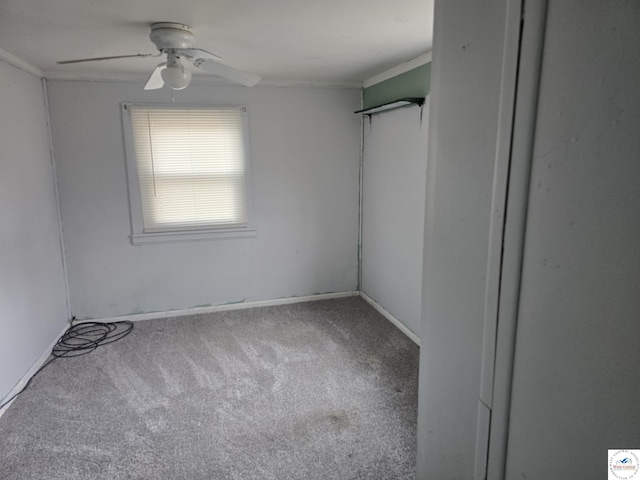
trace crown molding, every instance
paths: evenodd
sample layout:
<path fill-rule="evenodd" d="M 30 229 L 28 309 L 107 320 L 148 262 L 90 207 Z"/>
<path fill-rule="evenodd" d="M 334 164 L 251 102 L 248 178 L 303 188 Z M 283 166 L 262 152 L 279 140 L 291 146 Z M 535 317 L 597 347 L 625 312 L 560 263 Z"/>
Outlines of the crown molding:
<path fill-rule="evenodd" d="M 98 82 L 137 82 L 143 85 L 146 81 L 148 77 L 148 73 L 86 73 L 51 71 L 45 71 L 43 75 L 46 79 L 51 80 L 79 81 Z M 262 79 L 256 87 L 277 87 L 300 88 L 361 88 L 360 82 L 348 82 L 312 81 L 301 79 L 268 79 Z M 231 82 L 219 78 L 212 75 L 194 75 L 190 85 L 240 86 Z"/>
<path fill-rule="evenodd" d="M 31 74 L 37 76 L 41 78 L 44 76 L 42 71 L 37 67 L 4 50 L 0 49 L 0 61 L 8 64 L 14 67 Z"/>
<path fill-rule="evenodd" d="M 432 52 L 428 52 L 409 61 L 373 76 L 363 82 L 362 88 L 367 88 L 374 85 L 407 72 L 425 64 L 430 63 L 432 59 Z"/>

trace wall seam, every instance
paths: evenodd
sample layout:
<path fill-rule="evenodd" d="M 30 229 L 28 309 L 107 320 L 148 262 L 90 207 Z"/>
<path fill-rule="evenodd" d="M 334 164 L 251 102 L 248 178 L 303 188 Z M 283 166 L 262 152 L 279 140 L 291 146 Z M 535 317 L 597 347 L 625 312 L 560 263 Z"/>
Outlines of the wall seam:
<path fill-rule="evenodd" d="M 362 293 L 362 251 L 363 229 L 363 181 L 364 147 L 364 116 L 360 116 L 360 141 L 359 164 L 358 214 L 358 223 L 357 268 L 357 290 Z M 360 88 L 360 108 L 363 108 L 364 96 L 364 88 Z"/>
<path fill-rule="evenodd" d="M 65 245 L 62 220 L 61 207 L 59 196 L 58 183 L 52 134 L 50 108 L 47 89 L 47 83 L 46 78 L 42 77 L 41 81 L 46 118 L 46 122 L 49 145 L 49 154 L 52 171 L 55 197 L 59 231 L 59 240 L 61 255 L 64 282 L 65 286 L 65 298 L 67 314 L 67 321 L 72 320 L 70 297 L 70 289 L 69 285 Z"/>

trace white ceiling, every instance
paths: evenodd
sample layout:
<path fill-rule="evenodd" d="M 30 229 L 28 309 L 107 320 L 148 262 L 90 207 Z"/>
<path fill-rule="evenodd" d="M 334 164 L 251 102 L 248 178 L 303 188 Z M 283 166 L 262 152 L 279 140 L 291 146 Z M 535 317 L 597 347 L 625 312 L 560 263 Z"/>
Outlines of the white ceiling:
<path fill-rule="evenodd" d="M 145 78 L 160 60 L 155 58 L 138 58 L 59 66 L 55 61 L 79 58 L 157 52 L 148 37 L 150 22 L 165 21 L 185 23 L 193 27 L 197 46 L 220 55 L 229 65 L 261 75 L 265 84 L 359 85 L 367 78 L 414 58 L 431 50 L 432 36 L 433 0 L 135 0 L 0 0 L 0 48 L 37 67 L 49 78 Z"/>

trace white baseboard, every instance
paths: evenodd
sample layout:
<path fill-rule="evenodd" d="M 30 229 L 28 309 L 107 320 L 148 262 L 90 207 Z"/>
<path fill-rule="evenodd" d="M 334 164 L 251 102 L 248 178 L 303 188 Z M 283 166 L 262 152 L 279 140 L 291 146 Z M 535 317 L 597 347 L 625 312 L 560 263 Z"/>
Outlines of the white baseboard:
<path fill-rule="evenodd" d="M 40 357 L 16 384 L 10 392 L 2 399 L 0 399 L 0 404 L 9 398 L 21 391 L 29 381 L 44 364 L 50 356 L 52 350 L 58 341 L 70 326 L 66 322 L 65 325 L 61 332 L 57 336 Z M 15 398 L 8 402 L 4 407 L 0 409 L 0 418 L 6 412 L 15 399 Z"/>
<path fill-rule="evenodd" d="M 258 307 L 282 305 L 299 303 L 322 300 L 350 297 L 359 295 L 359 291 L 348 291 L 341 292 L 294 297 L 290 297 L 270 300 L 236 303 L 213 306 L 200 307 L 178 310 L 119 316 L 86 321 L 110 322 L 121 321 L 139 321 L 162 318 L 166 318 L 209 313 L 254 308 Z"/>
<path fill-rule="evenodd" d="M 408 337 L 417 345 L 420 346 L 420 340 L 418 336 L 395 317 L 365 293 L 361 291 L 359 295 L 388 320 L 392 323 Z"/>

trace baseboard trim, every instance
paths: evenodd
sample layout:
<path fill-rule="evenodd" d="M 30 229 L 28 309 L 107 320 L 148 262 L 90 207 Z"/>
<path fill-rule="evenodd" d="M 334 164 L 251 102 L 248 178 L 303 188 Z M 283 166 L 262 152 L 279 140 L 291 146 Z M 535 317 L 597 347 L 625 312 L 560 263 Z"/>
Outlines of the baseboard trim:
<path fill-rule="evenodd" d="M 11 391 L 0 400 L 0 404 L 6 400 L 24 389 L 26 385 L 47 360 L 51 354 L 51 352 L 58 341 L 69 327 L 69 323 L 65 323 L 64 327 L 36 362 L 32 366 L 21 378 L 16 384 Z M 4 407 L 0 409 L 0 418 L 5 413 L 17 397 L 6 404 Z"/>
<path fill-rule="evenodd" d="M 294 297 L 289 297 L 270 300 L 226 304 L 214 306 L 197 307 L 186 309 L 128 315 L 113 317 L 103 318 L 95 320 L 82 320 L 85 321 L 112 322 L 119 321 L 140 321 L 163 318 L 167 318 L 191 315 L 202 314 L 245 309 L 260 307 L 292 304 L 323 300 L 359 296 L 359 291 L 347 291 L 340 292 Z"/>
<path fill-rule="evenodd" d="M 359 293 L 362 298 L 394 325 L 401 331 L 410 339 L 417 345 L 420 346 L 420 341 L 419 337 L 399 320 L 370 297 L 366 294 L 361 291 Z"/>

